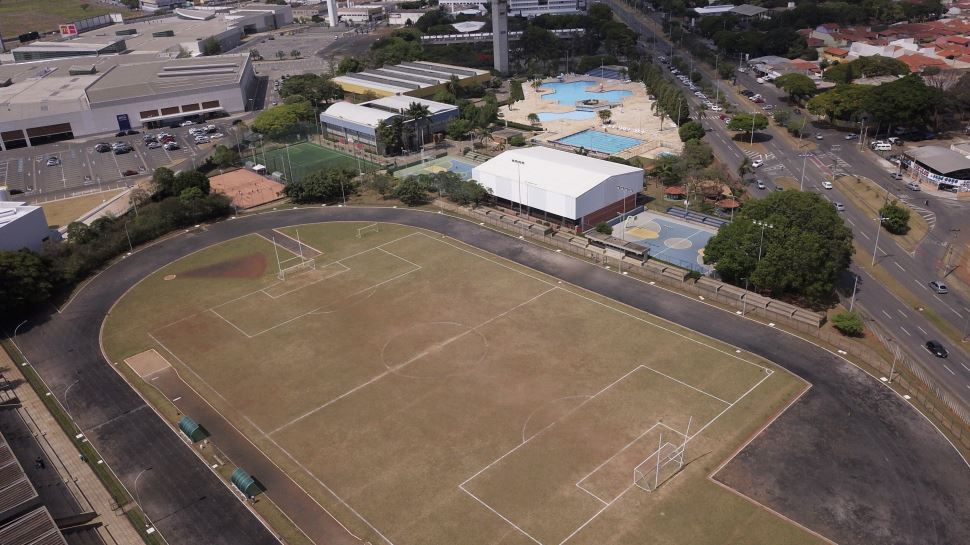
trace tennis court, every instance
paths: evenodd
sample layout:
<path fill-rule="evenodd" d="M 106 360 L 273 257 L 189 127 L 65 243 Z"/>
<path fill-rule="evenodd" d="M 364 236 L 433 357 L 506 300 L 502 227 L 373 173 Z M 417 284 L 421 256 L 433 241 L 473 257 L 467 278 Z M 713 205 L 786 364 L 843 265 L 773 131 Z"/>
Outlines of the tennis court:
<path fill-rule="evenodd" d="M 648 211 L 644 211 L 628 219 L 624 224 L 624 239 L 649 247 L 651 257 L 679 266 L 705 273 L 710 272 L 711 267 L 703 263 L 704 248 L 708 242 L 716 233 L 714 229 L 694 224 L 666 215 Z"/>
<path fill-rule="evenodd" d="M 304 142 L 262 153 L 268 172 L 283 172 L 285 180 L 298 181 L 308 174 L 318 171 L 338 168 L 342 168 L 360 172 L 371 172 L 382 167 L 364 159 L 333 150 L 308 142 Z"/>
<path fill-rule="evenodd" d="M 435 159 L 399 170 L 394 172 L 394 176 L 401 179 L 411 176 L 415 176 L 423 174 L 432 174 L 449 171 L 459 174 L 463 180 L 467 180 L 471 178 L 472 174 L 472 169 L 480 163 L 462 157 L 449 155 Z"/>

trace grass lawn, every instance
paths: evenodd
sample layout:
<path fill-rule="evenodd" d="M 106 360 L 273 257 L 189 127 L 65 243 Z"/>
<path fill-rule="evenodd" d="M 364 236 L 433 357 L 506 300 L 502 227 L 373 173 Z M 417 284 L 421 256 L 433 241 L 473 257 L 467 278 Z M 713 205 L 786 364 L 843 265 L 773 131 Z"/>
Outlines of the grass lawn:
<path fill-rule="evenodd" d="M 380 167 L 376 164 L 314 144 L 305 142 L 293 145 L 288 148 L 281 148 L 265 152 L 265 165 L 270 172 L 281 172 L 296 181 L 300 180 L 306 175 L 317 171 L 338 168 L 348 169 L 356 172 L 359 168 L 365 172 L 374 171 Z"/>
<path fill-rule="evenodd" d="M 358 238 L 360 222 L 300 226 L 279 231 L 322 252 L 312 268 L 276 279 L 276 248 L 263 237 L 247 236 L 195 253 L 152 274 L 125 296 L 106 319 L 102 345 L 113 362 L 152 348 L 164 355 L 183 378 L 355 534 L 373 543 L 389 540 L 400 545 L 431 543 L 664 543 L 721 544 L 726 542 L 808 544 L 819 540 L 709 480 L 708 475 L 803 388 L 805 384 L 766 361 L 631 308 L 431 232 L 386 223 Z M 651 493 L 633 483 L 634 469 L 666 443 L 678 448 L 690 431 L 684 469 Z M 129 380 L 143 390 L 149 385 L 128 374 Z M 280 249 L 280 260 L 293 258 Z"/>
<path fill-rule="evenodd" d="M 59 24 L 64 24 L 117 11 L 128 17 L 140 13 L 116 6 L 106 6 L 95 1 L 85 0 L 3 0 L 0 4 L 0 34 L 6 38 L 15 38 L 19 35 L 31 31 L 45 32 L 57 30 Z"/>
<path fill-rule="evenodd" d="M 47 219 L 49 227 L 58 228 L 67 225 L 95 207 L 109 200 L 125 189 L 117 189 L 71 198 L 48 202 L 41 205 Z"/>

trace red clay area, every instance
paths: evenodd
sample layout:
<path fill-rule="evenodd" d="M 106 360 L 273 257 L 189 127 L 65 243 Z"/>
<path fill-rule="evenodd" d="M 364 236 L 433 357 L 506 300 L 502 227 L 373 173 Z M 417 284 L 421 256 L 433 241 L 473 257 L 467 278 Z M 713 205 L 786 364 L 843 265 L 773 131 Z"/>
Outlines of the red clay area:
<path fill-rule="evenodd" d="M 283 186 L 277 182 L 245 169 L 239 169 L 222 174 L 210 178 L 210 183 L 212 190 L 227 195 L 235 206 L 241 209 L 246 209 L 281 199 Z"/>
<path fill-rule="evenodd" d="M 256 252 L 247 255 L 179 273 L 177 277 L 198 278 L 258 278 L 264 274 L 267 266 L 266 255 Z"/>

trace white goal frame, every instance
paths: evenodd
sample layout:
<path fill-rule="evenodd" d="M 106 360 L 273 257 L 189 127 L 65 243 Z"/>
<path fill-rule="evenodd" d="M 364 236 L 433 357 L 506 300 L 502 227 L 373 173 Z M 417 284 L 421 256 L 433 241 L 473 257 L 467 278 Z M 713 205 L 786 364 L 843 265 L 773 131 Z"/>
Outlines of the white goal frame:
<path fill-rule="evenodd" d="M 371 231 L 376 232 L 380 232 L 379 223 L 373 223 L 357 229 L 356 238 L 363 238 L 363 235 Z"/>
<path fill-rule="evenodd" d="M 280 280 L 286 280 L 286 275 L 289 273 L 293 273 L 303 269 L 310 269 L 314 270 L 317 269 L 315 259 L 306 259 L 300 258 L 301 260 L 299 263 L 280 269 L 276 277 Z"/>
<path fill-rule="evenodd" d="M 650 492 L 654 491 L 662 484 L 674 476 L 682 469 L 687 445 L 690 438 L 689 433 L 693 417 L 689 417 L 687 431 L 683 435 L 683 443 L 679 445 L 664 442 L 662 432 L 660 433 L 658 449 L 639 464 L 633 469 L 633 485 L 643 490 Z M 661 472 L 670 465 L 676 466 L 668 476 L 661 480 Z M 665 450 L 670 452 L 665 455 Z"/>

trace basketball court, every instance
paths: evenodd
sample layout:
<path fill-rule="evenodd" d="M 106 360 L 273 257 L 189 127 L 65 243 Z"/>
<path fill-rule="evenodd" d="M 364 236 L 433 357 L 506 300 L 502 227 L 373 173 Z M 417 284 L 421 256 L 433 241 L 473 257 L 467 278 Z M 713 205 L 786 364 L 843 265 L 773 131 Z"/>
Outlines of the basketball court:
<path fill-rule="evenodd" d="M 388 545 L 517 543 L 526 544 L 684 542 L 715 544 L 725 535 L 741 535 L 760 543 L 781 531 L 792 544 L 789 524 L 706 479 L 801 383 L 759 358 L 435 233 L 398 225 L 347 222 L 276 229 L 271 237 L 251 235 L 197 252 L 154 273 L 127 294 L 107 318 L 103 339 L 106 353 L 137 368 L 140 377 L 170 364 L 184 380 L 362 541 Z M 731 515 L 703 522 L 705 539 L 698 536 L 696 517 L 714 510 Z M 264 265 L 259 277 L 235 274 L 242 263 Z M 320 253 L 293 252 L 304 245 Z"/>
<path fill-rule="evenodd" d="M 715 229 L 695 224 L 668 215 L 646 210 L 634 216 L 630 216 L 623 224 L 623 228 L 618 224 L 614 225 L 614 236 L 649 247 L 651 257 L 682 267 L 708 274 L 713 268 L 703 263 L 703 251 L 710 238 L 717 234 Z M 621 228 L 625 231 L 622 235 L 618 232 Z"/>
<path fill-rule="evenodd" d="M 394 172 L 394 176 L 398 178 L 405 178 L 409 176 L 414 176 L 422 174 L 433 174 L 443 172 L 453 172 L 459 174 L 463 180 L 467 180 L 471 178 L 472 174 L 472 169 L 479 164 L 469 159 L 462 157 L 449 155 L 405 168 Z"/>

